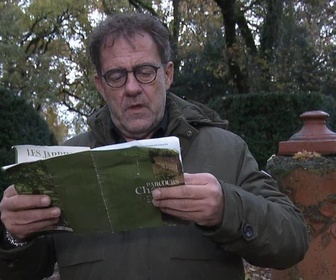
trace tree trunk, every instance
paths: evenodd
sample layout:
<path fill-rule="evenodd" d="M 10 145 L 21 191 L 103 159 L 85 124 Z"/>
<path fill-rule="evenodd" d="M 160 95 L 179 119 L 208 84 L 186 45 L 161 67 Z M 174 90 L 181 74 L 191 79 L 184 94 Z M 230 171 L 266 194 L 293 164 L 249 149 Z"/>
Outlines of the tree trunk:
<path fill-rule="evenodd" d="M 179 9 L 180 0 L 173 0 L 173 21 L 172 36 L 171 40 L 172 54 L 172 59 L 174 63 L 174 67 L 176 72 L 178 70 L 180 65 L 180 61 L 178 53 L 178 40 L 180 32 L 180 26 L 181 20 L 180 7 Z"/>
<path fill-rule="evenodd" d="M 238 62 L 239 51 L 236 48 L 237 44 L 236 35 L 236 29 L 237 17 L 235 12 L 236 6 L 236 0 L 214 0 L 220 8 L 222 13 L 225 32 L 226 48 L 227 49 L 228 65 L 230 72 L 230 74 L 238 90 L 238 93 L 249 93 L 248 73 L 241 68 Z M 244 69 L 248 69 L 245 66 Z"/>
<path fill-rule="evenodd" d="M 283 12 L 283 0 L 267 0 L 267 12 L 262 30 L 260 44 L 260 56 L 263 62 L 261 70 L 263 89 L 265 91 L 270 91 L 272 88 L 272 75 L 270 67 L 273 63 L 276 46 L 277 41 L 279 36 L 279 28 L 281 23 L 281 19 Z"/>

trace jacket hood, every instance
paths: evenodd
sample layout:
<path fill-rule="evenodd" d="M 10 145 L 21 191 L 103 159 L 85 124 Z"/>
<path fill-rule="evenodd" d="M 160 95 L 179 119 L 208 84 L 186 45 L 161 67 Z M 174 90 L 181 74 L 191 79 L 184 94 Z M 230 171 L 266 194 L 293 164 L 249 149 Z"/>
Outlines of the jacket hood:
<path fill-rule="evenodd" d="M 223 120 L 217 112 L 205 105 L 199 102 L 192 100 L 188 100 L 184 97 L 182 98 L 175 95 L 171 93 L 167 93 L 167 102 L 168 106 L 171 102 L 174 102 L 180 110 L 182 114 L 185 118 L 188 123 L 192 125 L 199 125 L 214 126 L 222 128 L 227 130 L 228 124 L 228 120 Z"/>

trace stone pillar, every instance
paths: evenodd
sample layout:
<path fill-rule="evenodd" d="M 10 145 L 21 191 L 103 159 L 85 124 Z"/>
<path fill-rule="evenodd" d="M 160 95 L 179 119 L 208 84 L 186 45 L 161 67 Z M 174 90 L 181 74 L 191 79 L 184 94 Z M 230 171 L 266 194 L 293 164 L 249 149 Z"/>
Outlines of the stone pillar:
<path fill-rule="evenodd" d="M 300 117 L 303 122 L 303 126 L 301 130 L 286 141 L 279 143 L 278 155 L 271 158 L 267 164 L 267 169 L 272 176 L 277 180 L 280 191 L 286 193 L 298 208 L 302 210 L 307 224 L 307 228 L 309 236 L 309 249 L 303 261 L 291 268 L 286 270 L 272 270 L 272 280 L 332 280 L 336 279 L 336 134 L 328 129 L 326 125 L 326 120 L 329 115 L 322 111 L 311 111 L 303 113 Z"/>

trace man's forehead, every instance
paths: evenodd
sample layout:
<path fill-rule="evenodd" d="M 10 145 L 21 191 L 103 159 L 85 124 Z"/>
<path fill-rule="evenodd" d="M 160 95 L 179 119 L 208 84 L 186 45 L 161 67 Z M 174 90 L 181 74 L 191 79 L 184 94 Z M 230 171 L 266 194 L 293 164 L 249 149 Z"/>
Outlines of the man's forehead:
<path fill-rule="evenodd" d="M 106 36 L 103 45 L 102 43 L 102 48 L 108 48 L 112 47 L 117 44 L 126 44 L 130 46 L 135 49 L 137 44 L 140 43 L 146 43 L 148 44 L 155 43 L 151 35 L 148 33 L 144 31 L 136 31 L 138 32 L 134 32 L 127 34 L 125 34 L 121 32 L 116 33 L 116 34 L 112 33 Z"/>
<path fill-rule="evenodd" d="M 142 32 L 141 34 L 136 34 L 132 37 L 126 37 L 122 36 L 118 37 L 114 36 L 107 38 L 106 42 L 102 47 L 100 57 L 102 65 L 101 66 L 103 72 L 113 68 L 119 67 L 126 68 L 133 67 L 136 65 L 148 63 L 156 64 L 161 61 L 157 46 L 151 36 L 147 33 Z"/>

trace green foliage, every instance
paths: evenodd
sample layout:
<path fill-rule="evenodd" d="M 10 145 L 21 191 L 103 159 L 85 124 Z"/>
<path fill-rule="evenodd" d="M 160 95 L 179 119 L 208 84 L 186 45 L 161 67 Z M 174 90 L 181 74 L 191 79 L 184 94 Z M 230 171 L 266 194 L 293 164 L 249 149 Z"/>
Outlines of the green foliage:
<path fill-rule="evenodd" d="M 258 162 L 260 167 L 264 168 L 268 159 L 273 154 L 277 154 L 278 142 L 287 140 L 302 127 L 302 122 L 299 117 L 303 112 L 315 110 L 321 110 L 327 112 L 330 116 L 327 123 L 330 129 L 336 128 L 336 102 L 333 97 L 323 95 L 316 93 L 265 93 L 261 94 L 234 95 L 221 98 L 217 97 L 212 100 L 208 105 L 219 112 L 222 117 L 229 120 L 229 130 L 241 136 L 247 143 L 252 153 Z"/>
<path fill-rule="evenodd" d="M 225 61 L 224 51 L 220 51 L 224 48 L 224 39 L 220 30 L 215 30 L 210 33 L 208 39 L 205 44 L 204 49 L 196 50 L 192 53 L 188 54 L 183 60 L 183 65 L 181 65 L 179 71 L 176 72 L 174 82 L 171 88 L 173 92 L 180 96 L 185 96 L 203 103 L 207 103 L 211 97 L 228 92 L 232 92 L 232 88 L 227 77 L 228 70 L 226 65 L 222 62 Z"/>
<path fill-rule="evenodd" d="M 335 20 L 334 1 L 280 1 L 267 1 L 187 0 L 181 1 L 105 0 L 72 0 L 45 1 L 41 0 L 25 1 L 13 0 L 0 2 L 0 85 L 20 93 L 36 107 L 41 107 L 44 114 L 48 114 L 48 107 L 59 111 L 55 124 L 65 125 L 77 133 L 86 129 L 85 120 L 92 110 L 102 105 L 103 101 L 95 89 L 92 79 L 94 73 L 87 50 L 88 37 L 97 22 L 107 14 L 129 11 L 150 13 L 159 17 L 171 32 L 176 77 L 172 89 L 176 94 L 207 103 L 209 99 L 223 94 L 278 91 L 315 91 L 336 96 L 335 45 L 335 33 L 333 28 Z M 60 115 L 67 109 L 74 117 Z"/>
<path fill-rule="evenodd" d="M 58 116 L 62 122 L 72 126 L 73 130 L 81 130 L 84 122 L 81 117 L 89 115 L 93 108 L 98 107 L 101 101 L 92 81 L 93 71 L 86 48 L 88 36 L 91 32 L 94 21 L 90 21 L 90 12 L 95 9 L 96 0 L 92 5 L 87 0 L 77 1 L 64 0 L 56 1 L 49 1 L 33 0 L 22 5 L 22 1 L 10 1 L 0 2 L 0 66 L 1 70 L 0 85 L 20 93 L 31 103 L 36 107 L 41 107 L 44 114 L 50 106 L 57 109 L 62 107 L 63 111 L 67 108 L 71 111 L 76 113 L 73 123 L 69 123 L 69 118 Z M 78 119 L 81 123 L 77 124 Z"/>
<path fill-rule="evenodd" d="M 10 148 L 14 145 L 24 144 L 47 145 L 56 145 L 56 141 L 53 135 L 51 134 L 47 124 L 41 116 L 22 98 L 17 96 L 12 92 L 0 87 L 0 120 L 1 118 L 0 127 L 0 166 L 11 164 L 15 162 L 15 152 Z M 9 185 L 9 180 L 1 170 L 0 175 L 0 197 L 3 189 Z"/>

